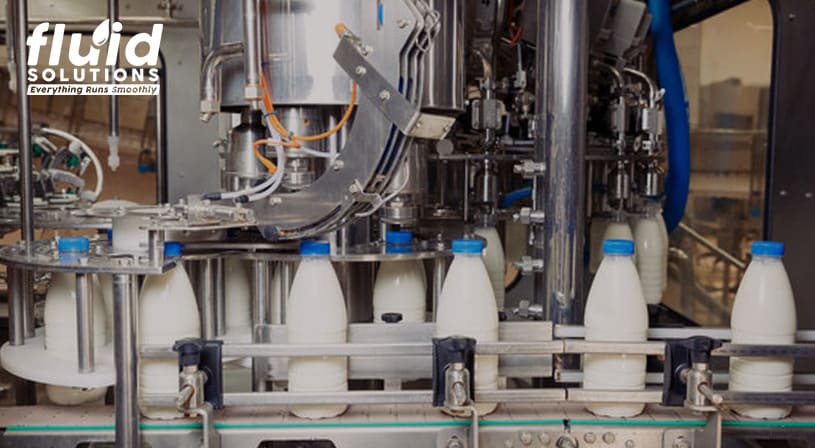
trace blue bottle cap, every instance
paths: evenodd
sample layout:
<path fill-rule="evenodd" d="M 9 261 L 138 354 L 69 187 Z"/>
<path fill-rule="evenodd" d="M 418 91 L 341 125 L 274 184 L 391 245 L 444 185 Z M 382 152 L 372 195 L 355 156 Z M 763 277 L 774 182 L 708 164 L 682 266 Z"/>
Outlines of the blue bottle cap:
<path fill-rule="evenodd" d="M 169 242 L 164 242 L 164 257 L 176 257 L 181 255 L 183 246 L 181 242 Z"/>
<path fill-rule="evenodd" d="M 106 235 L 109 242 L 112 242 L 113 233 L 112 229 L 106 229 Z"/>
<path fill-rule="evenodd" d="M 455 254 L 481 254 L 484 246 L 482 241 L 479 239 L 461 239 L 459 240 L 454 240 L 452 244 L 452 252 Z"/>
<path fill-rule="evenodd" d="M 783 256 L 785 252 L 785 248 L 784 243 L 780 242 L 772 241 L 757 241 L 752 243 L 751 247 L 751 251 L 754 256 L 768 256 L 779 257 Z"/>
<path fill-rule="evenodd" d="M 86 237 L 63 237 L 58 240 L 58 250 L 60 253 L 67 252 L 88 252 L 89 248 L 89 239 Z"/>
<path fill-rule="evenodd" d="M 633 255 L 635 247 L 634 242 L 630 240 L 619 240 L 612 239 L 603 241 L 603 253 L 606 255 Z"/>
<path fill-rule="evenodd" d="M 302 240 L 300 246 L 300 254 L 308 256 L 326 256 L 330 254 L 330 243 L 326 241 Z"/>
<path fill-rule="evenodd" d="M 389 244 L 412 244 L 413 235 L 411 231 L 387 231 L 385 241 Z"/>

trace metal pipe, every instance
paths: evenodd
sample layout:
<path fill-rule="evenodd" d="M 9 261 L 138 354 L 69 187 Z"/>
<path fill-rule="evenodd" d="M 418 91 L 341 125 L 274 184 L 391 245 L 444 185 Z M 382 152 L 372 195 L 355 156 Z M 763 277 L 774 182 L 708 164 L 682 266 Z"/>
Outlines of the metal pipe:
<path fill-rule="evenodd" d="M 116 374 L 115 401 L 115 448 L 141 448 L 141 439 L 139 423 L 138 389 L 137 385 L 138 371 L 139 366 L 136 333 L 138 318 L 134 291 L 135 283 L 132 276 L 125 274 L 113 274 L 113 285 L 114 351 Z"/>
<path fill-rule="evenodd" d="M 280 280 L 279 303 L 276 309 L 280 311 L 278 313 L 271 323 L 280 324 L 285 324 L 286 320 L 286 305 L 288 301 L 295 270 L 295 266 L 294 262 L 282 262 L 280 265 Z"/>
<path fill-rule="evenodd" d="M 244 44 L 241 42 L 227 43 L 220 46 L 211 51 L 205 58 L 202 64 L 200 86 L 200 119 L 206 123 L 216 114 L 220 112 L 220 104 L 219 85 L 220 75 L 219 68 L 224 61 L 235 58 L 244 53 Z"/>
<path fill-rule="evenodd" d="M 198 287 L 196 292 L 198 297 L 201 319 L 202 337 L 207 340 L 215 338 L 216 333 L 215 310 L 215 294 L 213 282 L 214 272 L 214 259 L 205 259 L 197 262 L 196 278 Z"/>
<path fill-rule="evenodd" d="M 433 304 L 432 309 L 433 321 L 435 321 L 438 302 L 446 276 L 448 265 L 448 260 L 444 257 L 436 257 L 433 261 Z"/>
<path fill-rule="evenodd" d="M 76 275 L 76 311 L 77 341 L 78 369 L 80 373 L 88 373 L 93 372 L 95 367 L 93 313 L 93 302 L 92 277 L 90 274 L 80 273 Z"/>
<path fill-rule="evenodd" d="M 535 302 L 546 304 L 547 318 L 556 323 L 576 322 L 580 320 L 582 296 L 585 198 L 584 170 L 586 141 L 586 115 L 588 76 L 588 0 L 541 0 L 539 4 L 539 16 L 537 68 L 537 105 L 538 122 L 535 151 L 536 161 L 545 163 L 547 167 L 546 177 L 536 185 L 536 208 L 546 213 L 543 226 L 535 225 L 535 258 L 543 259 L 545 272 L 535 277 Z"/>
<path fill-rule="evenodd" d="M 656 105 L 656 99 L 658 90 L 653 80 L 644 73 L 640 71 L 636 70 L 632 68 L 627 67 L 623 69 L 625 73 L 631 75 L 640 79 L 644 81 L 648 88 L 649 92 L 649 107 L 654 108 Z"/>
<path fill-rule="evenodd" d="M 11 345 L 16 346 L 23 345 L 25 340 L 24 315 L 24 300 L 22 292 L 22 279 L 23 271 L 12 266 L 7 266 L 8 303 L 9 333 L 9 340 Z"/>
<path fill-rule="evenodd" d="M 252 283 L 251 287 L 252 313 L 252 320 L 253 326 L 261 325 L 267 323 L 268 307 L 270 288 L 271 284 L 270 279 L 270 272 L 267 262 L 262 260 L 256 260 L 252 262 Z M 266 384 L 268 377 L 268 359 L 259 357 L 253 357 L 253 369 L 252 373 L 253 391 L 261 392 L 266 390 Z M 253 343 L 264 342 L 260 340 L 257 332 L 253 332 L 252 337 Z"/>
<path fill-rule="evenodd" d="M 16 63 L 18 116 L 18 137 L 20 182 L 22 239 L 26 244 L 26 253 L 30 255 L 31 251 L 30 243 L 34 241 L 33 212 L 33 189 L 31 139 L 31 113 L 30 102 L 27 94 L 28 80 L 26 72 L 28 55 L 26 43 L 28 26 L 27 9 L 27 0 L 15 0 L 12 5 L 14 17 L 13 40 Z"/>
<path fill-rule="evenodd" d="M 245 79 L 244 92 L 244 96 L 252 110 L 261 110 L 262 91 L 261 84 L 261 35 L 260 16 L 260 4 L 259 0 L 243 0 L 242 4 L 243 8 L 243 34 L 245 46 L 244 57 L 244 73 Z"/>
<path fill-rule="evenodd" d="M 163 54 L 160 50 L 159 55 L 161 67 L 159 71 L 159 80 L 160 86 L 156 102 L 156 204 L 162 204 L 168 202 L 168 167 L 167 138 L 168 134 L 167 113 L 167 64 Z"/>
<path fill-rule="evenodd" d="M 225 280 L 225 264 L 223 258 L 218 258 L 213 260 L 213 266 L 212 287 L 214 292 L 215 330 L 216 336 L 221 336 L 225 334 L 226 330 L 226 313 Z"/>
<path fill-rule="evenodd" d="M 735 256 L 722 249 L 699 233 L 694 229 L 683 222 L 680 222 L 678 227 L 684 231 L 696 241 L 715 253 L 716 254 L 743 271 L 747 269 L 747 264 Z"/>
<path fill-rule="evenodd" d="M 116 146 L 116 157 L 118 157 L 119 123 L 119 111 L 118 96 L 114 95 L 110 95 L 109 100 L 109 143 L 112 148 Z M 119 4 L 118 0 L 108 0 L 108 17 L 111 36 L 113 33 L 113 26 L 119 17 Z M 118 61 L 108 68 L 111 75 L 110 83 L 116 83 L 113 74 L 117 66 Z M 112 153 L 115 150 L 111 149 Z"/>

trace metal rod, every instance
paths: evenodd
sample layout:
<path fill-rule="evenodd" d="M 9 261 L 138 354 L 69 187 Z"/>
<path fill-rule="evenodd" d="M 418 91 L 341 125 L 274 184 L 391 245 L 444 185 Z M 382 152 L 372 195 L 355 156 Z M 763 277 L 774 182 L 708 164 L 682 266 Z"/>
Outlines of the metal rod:
<path fill-rule="evenodd" d="M 545 163 L 547 169 L 545 179 L 537 184 L 535 206 L 545 213 L 544 224 L 535 226 L 535 249 L 534 258 L 543 259 L 545 272 L 535 276 L 535 302 L 546 304 L 547 319 L 557 323 L 580 322 L 582 301 L 582 265 L 584 237 L 584 170 L 586 143 L 586 114 L 588 79 L 588 0 L 547 0 L 539 2 L 539 16 L 536 97 L 538 120 L 535 139 L 536 161 Z"/>
<path fill-rule="evenodd" d="M 685 327 L 683 328 L 649 328 L 647 333 L 648 339 L 682 339 L 694 336 L 705 336 L 722 340 L 731 340 L 731 331 L 729 328 L 715 327 Z M 583 338 L 585 334 L 585 330 L 583 326 L 575 325 L 555 325 L 553 332 L 555 338 Z M 815 330 L 798 330 L 796 333 L 796 342 L 815 342 Z"/>
<path fill-rule="evenodd" d="M 285 324 L 286 320 L 286 304 L 288 303 L 289 295 L 295 271 L 295 266 L 294 262 L 282 262 L 280 265 L 280 281 L 279 304 L 275 309 L 279 309 L 279 313 L 277 316 L 273 316 L 271 323 L 280 324 Z"/>
<path fill-rule="evenodd" d="M 109 142 L 118 146 L 119 130 L 119 111 L 118 96 L 112 94 L 109 98 Z M 113 26 L 119 17 L 119 4 L 118 0 L 108 0 L 108 17 L 111 36 L 113 32 Z M 115 83 L 115 78 L 113 74 L 117 66 L 117 62 L 113 62 L 115 63 L 108 68 L 111 74 L 111 83 Z M 116 140 L 114 144 L 114 139 Z"/>
<path fill-rule="evenodd" d="M 270 299 L 269 295 L 270 291 L 270 283 L 268 262 L 261 260 L 256 260 L 252 262 L 252 287 L 251 292 L 252 308 L 252 321 L 254 326 L 262 325 L 267 323 L 268 303 Z M 253 391 L 260 392 L 265 391 L 268 377 L 268 359 L 259 357 L 253 357 L 253 369 L 252 373 Z M 261 342 L 258 332 L 254 331 L 252 335 L 252 341 L 256 343 Z"/>
<path fill-rule="evenodd" d="M 77 343 L 78 369 L 80 373 L 86 373 L 93 372 L 95 367 L 93 315 L 93 302 L 92 275 L 81 273 L 76 275 L 76 309 Z"/>
<path fill-rule="evenodd" d="M 134 290 L 135 284 L 133 277 L 126 274 L 114 274 L 113 281 L 114 352 L 116 373 L 115 402 L 115 438 L 116 448 L 141 448 L 141 439 L 139 427 L 138 386 L 138 356 L 136 332 L 138 319 Z"/>
<path fill-rule="evenodd" d="M 266 344 L 262 343 L 244 344 L 227 344 L 223 346 L 223 357 L 241 357 L 260 356 L 264 357 L 323 356 L 350 356 L 367 357 L 390 356 L 432 356 L 432 345 L 429 341 L 420 343 L 357 343 L 315 344 Z M 475 353 L 485 355 L 535 355 L 564 353 L 564 341 L 541 341 L 539 342 L 484 342 L 477 344 Z M 169 358 L 177 356 L 169 347 L 159 346 L 142 346 L 140 353 L 145 358 Z M 652 352 L 655 346 L 663 347 L 662 343 L 652 342 L 623 347 L 618 353 L 642 353 L 647 350 Z M 603 347 L 596 349 L 598 353 L 608 352 L 607 343 Z"/>
<path fill-rule="evenodd" d="M 438 302 L 445 280 L 448 266 L 448 259 L 445 257 L 436 257 L 433 261 L 433 305 L 432 309 L 433 321 L 435 321 Z"/>
<path fill-rule="evenodd" d="M 261 45 L 260 38 L 261 34 L 260 17 L 260 7 L 259 0 L 243 0 L 242 4 L 243 8 L 243 38 L 245 50 L 244 53 L 244 73 L 245 77 L 244 96 L 252 110 L 260 110 L 261 90 Z"/>
<path fill-rule="evenodd" d="M 679 222 L 679 227 L 695 240 L 727 261 L 743 271 L 746 270 L 747 264 L 735 256 L 722 249 L 695 230 L 683 222 Z"/>
<path fill-rule="evenodd" d="M 216 334 L 215 309 L 215 293 L 213 284 L 214 268 L 214 261 L 210 258 L 197 261 L 197 272 L 196 279 L 198 288 L 196 292 L 198 297 L 200 311 L 202 334 L 203 339 L 214 339 Z"/>
<path fill-rule="evenodd" d="M 23 292 L 23 312 L 24 318 L 25 338 L 34 338 L 36 329 L 35 322 L 34 297 L 33 289 L 34 287 L 34 271 L 25 269 L 21 269 L 21 273 L 22 285 L 31 285 L 31 291 L 28 293 Z"/>
<path fill-rule="evenodd" d="M 619 390 L 592 390 L 571 388 L 567 390 L 567 400 L 571 402 L 594 403 L 660 403 L 662 399 L 662 389 L 633 390 L 629 391 Z"/>
<path fill-rule="evenodd" d="M 160 86 L 156 102 L 156 204 L 162 204 L 168 202 L 168 167 L 167 138 L 168 134 L 167 111 L 167 72 L 168 68 L 163 53 L 159 50 L 159 57 L 161 65 L 159 72 L 159 80 Z"/>
<path fill-rule="evenodd" d="M 225 285 L 225 264 L 223 258 L 218 258 L 213 260 L 213 267 L 212 286 L 214 293 L 215 330 L 216 336 L 221 336 L 225 334 L 226 330 L 226 308 Z"/>
<path fill-rule="evenodd" d="M 9 341 L 11 345 L 16 346 L 23 345 L 25 340 L 24 309 L 24 302 L 22 291 L 22 280 L 21 278 L 23 271 L 12 266 L 7 266 L 8 301 L 9 327 Z"/>

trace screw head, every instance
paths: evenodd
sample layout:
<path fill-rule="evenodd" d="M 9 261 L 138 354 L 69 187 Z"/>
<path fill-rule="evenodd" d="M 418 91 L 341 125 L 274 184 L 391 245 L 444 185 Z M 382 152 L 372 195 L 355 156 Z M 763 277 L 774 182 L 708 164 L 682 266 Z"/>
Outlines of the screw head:
<path fill-rule="evenodd" d="M 596 440 L 596 436 L 595 433 L 591 432 L 586 432 L 588 433 L 585 433 L 583 438 L 585 442 L 589 444 L 593 444 Z"/>
<path fill-rule="evenodd" d="M 690 444 L 687 439 L 683 436 L 679 436 L 674 439 L 672 446 L 672 448 L 690 448 Z"/>
<path fill-rule="evenodd" d="M 613 444 L 616 438 L 613 432 L 607 432 L 602 435 L 602 439 L 604 443 L 609 444 Z"/>
<path fill-rule="evenodd" d="M 361 66 L 357 66 L 355 69 L 355 73 L 359 76 L 364 76 L 367 74 L 367 70 L 365 67 Z"/>
<path fill-rule="evenodd" d="M 624 444 L 625 448 L 633 448 L 637 445 L 636 444 L 633 440 L 629 439 L 627 440 L 626 440 Z"/>
<path fill-rule="evenodd" d="M 549 445 L 551 442 L 551 438 L 549 434 L 545 433 L 539 433 L 538 435 L 538 439 L 541 444 L 545 446 Z"/>
<path fill-rule="evenodd" d="M 522 432 L 519 437 L 520 440 L 523 445 L 529 445 L 532 443 L 533 439 L 532 434 L 529 432 Z"/>
<path fill-rule="evenodd" d="M 463 448 L 463 445 L 460 439 L 456 436 L 452 436 L 448 441 L 446 447 L 447 448 Z"/>
<path fill-rule="evenodd" d="M 506 441 L 505 439 L 504 446 L 506 448 L 513 448 L 514 446 L 514 444 L 512 440 L 511 439 L 507 439 Z"/>
<path fill-rule="evenodd" d="M 381 100 L 379 101 L 386 102 L 390 100 L 391 94 L 387 90 L 383 90 L 379 92 L 378 97 Z"/>

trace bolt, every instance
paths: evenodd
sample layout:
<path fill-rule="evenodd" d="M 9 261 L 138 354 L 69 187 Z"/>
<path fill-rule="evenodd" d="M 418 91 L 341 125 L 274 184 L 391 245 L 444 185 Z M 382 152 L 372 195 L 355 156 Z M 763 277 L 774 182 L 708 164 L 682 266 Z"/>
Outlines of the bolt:
<path fill-rule="evenodd" d="M 529 445 L 532 443 L 533 439 L 532 434 L 529 432 L 522 432 L 519 437 L 520 440 L 523 445 Z"/>
<path fill-rule="evenodd" d="M 357 66 L 355 70 L 355 73 L 359 76 L 361 77 L 366 75 L 367 74 L 367 70 L 365 67 L 361 66 Z"/>
<path fill-rule="evenodd" d="M 585 442 L 589 444 L 593 444 L 596 440 L 596 436 L 595 433 L 591 432 L 586 432 L 588 433 L 585 433 L 583 438 Z"/>
<path fill-rule="evenodd" d="M 447 448 L 463 448 L 463 444 L 457 436 L 452 436 L 448 441 L 446 447 Z"/>
<path fill-rule="evenodd" d="M 383 90 L 379 92 L 378 98 L 383 102 L 387 102 L 391 98 L 391 94 L 387 90 Z"/>
<path fill-rule="evenodd" d="M 335 160 L 332 165 L 332 169 L 335 171 L 339 171 L 343 169 L 344 167 L 344 161 L 340 160 Z"/>
<path fill-rule="evenodd" d="M 544 446 L 548 446 L 551 442 L 551 437 L 546 433 L 539 433 L 538 435 L 538 439 L 540 443 Z"/>
<path fill-rule="evenodd" d="M 407 27 L 410 23 L 410 21 L 406 19 L 402 18 L 400 18 L 397 22 L 397 26 L 401 29 L 403 29 Z"/>
<path fill-rule="evenodd" d="M 673 441 L 672 448 L 690 448 L 690 444 L 687 439 L 683 436 L 679 436 Z"/>
<path fill-rule="evenodd" d="M 633 441 L 635 440 L 627 439 L 624 444 L 625 448 L 634 448 L 636 445 L 637 444 Z"/>
<path fill-rule="evenodd" d="M 513 448 L 514 446 L 514 444 L 512 440 L 511 439 L 507 439 L 506 441 L 505 439 L 504 446 L 506 448 Z"/>
<path fill-rule="evenodd" d="M 602 439 L 604 443 L 609 444 L 613 444 L 615 441 L 615 437 L 614 433 L 610 432 L 607 432 L 602 435 Z"/>

